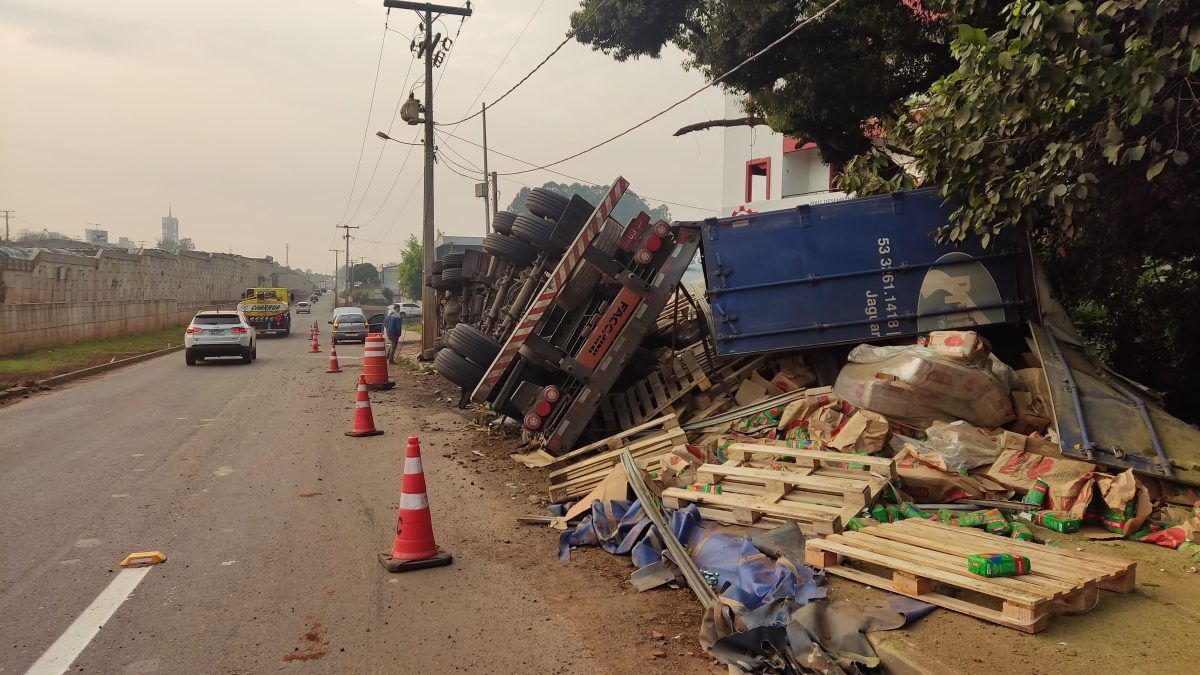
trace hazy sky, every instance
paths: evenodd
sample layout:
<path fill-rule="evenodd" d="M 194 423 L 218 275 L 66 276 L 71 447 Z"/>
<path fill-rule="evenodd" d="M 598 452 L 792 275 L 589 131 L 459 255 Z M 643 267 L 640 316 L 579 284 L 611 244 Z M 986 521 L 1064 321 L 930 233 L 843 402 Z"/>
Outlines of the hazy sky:
<path fill-rule="evenodd" d="M 184 237 L 191 237 L 200 249 L 284 257 L 287 241 L 292 265 L 326 271 L 332 267 L 337 222 L 360 226 L 350 252 L 376 263 L 394 259 L 399 243 L 421 228 L 421 148 L 415 148 L 401 172 L 408 147 L 389 142 L 373 179 L 369 180 L 383 143 L 373 132 L 388 129 L 398 98 L 405 97 L 422 71 L 408 49 L 418 18 L 409 11 L 392 10 L 380 76 L 357 187 L 344 222 L 387 15 L 381 0 L 124 1 L 0 0 L 0 209 L 15 209 L 14 230 L 47 228 L 81 236 L 86 222 L 102 223 L 114 241 L 121 235 L 153 244 L 170 201 Z M 549 162 L 595 143 L 679 99 L 703 83 L 698 73 L 682 71 L 679 51 L 666 52 L 663 59 L 619 62 L 572 41 L 530 80 L 488 114 L 488 142 L 495 150 L 535 162 Z M 452 121 L 478 109 L 477 93 L 486 101 L 499 95 L 543 58 L 564 36 L 577 3 L 566 0 L 479 0 L 436 78 L 442 78 L 434 106 L 437 120 Z M 682 124 L 724 116 L 721 95 L 711 90 L 617 142 L 555 168 L 570 175 L 605 184 L 623 174 L 641 195 L 713 209 L 720 206 L 720 131 L 670 136 Z M 437 226 L 448 234 L 482 234 L 484 213 L 470 181 L 439 165 L 437 172 Z M 452 133 L 479 142 L 481 130 L 477 117 Z M 479 166 L 480 150 L 450 138 L 450 146 Z M 533 185 L 563 178 L 539 171 L 512 178 Z M 412 141 L 418 130 L 397 119 L 391 135 Z M 493 154 L 490 168 L 501 172 L 525 167 Z M 704 217 L 713 213 L 671 205 L 676 218 Z M 500 180 L 502 209 L 521 185 Z M 453 37 L 459 17 L 445 17 L 437 30 Z M 512 51 L 489 86 L 483 87 L 512 46 Z M 465 162 L 440 144 L 451 160 Z"/>

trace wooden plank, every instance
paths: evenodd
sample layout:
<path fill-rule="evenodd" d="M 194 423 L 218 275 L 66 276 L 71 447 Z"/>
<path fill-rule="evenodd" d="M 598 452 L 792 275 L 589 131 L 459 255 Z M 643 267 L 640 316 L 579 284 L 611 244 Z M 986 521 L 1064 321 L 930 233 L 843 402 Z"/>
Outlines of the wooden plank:
<path fill-rule="evenodd" d="M 619 433 L 573 450 L 560 456 L 555 460 L 555 464 L 561 464 L 570 459 L 589 452 L 607 447 L 607 443 L 613 440 L 621 440 L 642 432 L 653 430 L 657 427 L 668 428 L 679 427 L 674 415 L 667 415 L 635 426 L 631 426 Z"/>
<path fill-rule="evenodd" d="M 725 451 L 731 459 L 746 459 L 745 454 L 761 454 L 776 457 L 785 457 L 796 458 L 798 465 L 802 460 L 819 463 L 824 462 L 853 463 L 866 465 L 863 470 L 874 470 L 893 478 L 897 475 L 894 459 L 869 455 L 860 455 L 828 451 L 798 449 L 779 446 L 743 443 L 731 443 Z M 849 467 L 850 471 L 857 470 Z"/>
<path fill-rule="evenodd" d="M 599 406 L 601 414 L 602 422 L 607 428 L 618 428 L 618 423 L 612 406 L 607 396 L 601 397 Z"/>
<path fill-rule="evenodd" d="M 855 481 L 803 474 L 798 472 L 780 471 L 723 465 L 703 464 L 697 471 L 698 481 L 716 483 L 716 476 L 730 476 L 749 481 L 776 481 L 814 492 L 841 494 L 847 503 L 862 505 L 866 503 L 870 486 L 866 480 Z"/>
<path fill-rule="evenodd" d="M 825 512 L 790 503 L 767 504 L 759 499 L 733 494 L 714 494 L 675 488 L 669 488 L 663 492 L 663 498 L 674 498 L 684 502 L 690 502 L 722 508 L 736 513 L 747 512 L 771 515 L 787 519 L 801 520 L 812 523 L 820 533 L 831 533 L 841 526 L 840 519 Z"/>
<path fill-rule="evenodd" d="M 1009 551 L 1018 552 L 1029 557 L 1036 556 L 1043 559 L 1050 556 L 1060 556 L 1087 562 L 1093 566 L 1098 566 L 1111 574 L 1126 572 L 1136 568 L 1135 562 L 1107 556 L 1070 549 L 1057 548 L 1016 540 L 1009 540 L 1005 546 Z M 928 527 L 935 528 L 947 536 L 968 537 L 978 541 L 990 541 L 994 544 L 994 535 L 970 528 L 958 528 L 928 521 L 919 522 L 915 519 L 899 522 L 910 527 Z"/>
<path fill-rule="evenodd" d="M 694 352 L 690 351 L 680 353 L 680 360 L 684 365 L 693 375 L 696 381 L 696 385 L 701 391 L 705 391 L 712 387 L 712 383 L 708 377 L 705 369 L 700 365 Z"/>
<path fill-rule="evenodd" d="M 611 401 L 618 418 L 619 424 L 623 427 L 632 427 L 637 424 L 633 421 L 634 415 L 630 408 L 627 397 L 621 392 L 611 396 Z"/>
<path fill-rule="evenodd" d="M 891 592 L 895 592 L 980 619 L 1029 633 L 1035 633 L 1045 629 L 1049 619 L 1049 613 L 1031 621 L 1022 621 L 1006 616 L 1003 612 L 949 596 L 934 592 L 917 594 L 906 592 L 895 585 L 894 580 L 840 565 L 823 567 L 827 573 L 842 577 Z"/>
<path fill-rule="evenodd" d="M 949 554 L 933 550 L 920 545 L 911 545 L 871 535 L 869 531 L 877 528 L 867 528 L 862 532 L 845 531 L 840 535 L 862 549 L 899 558 L 938 569 L 960 573 L 967 572 L 967 556 L 960 554 Z M 1039 575 L 1030 574 L 1017 577 L 997 577 L 989 580 L 1002 587 L 1023 590 L 1050 599 L 1056 599 L 1083 588 L 1083 582 L 1067 582 Z"/>
<path fill-rule="evenodd" d="M 658 373 L 654 373 L 646 379 L 654 399 L 654 405 L 651 414 L 655 414 L 678 398 L 679 393 L 669 394 L 662 377 Z"/>
<path fill-rule="evenodd" d="M 887 554 L 881 554 L 858 548 L 851 542 L 844 538 L 844 534 L 835 534 L 823 539 L 807 541 L 806 545 L 820 550 L 832 552 L 856 560 L 883 566 L 888 568 L 927 578 L 961 588 L 1004 600 L 1016 600 L 1036 607 L 1047 603 L 1048 599 L 1025 590 L 1011 589 L 989 582 L 993 580 L 971 574 L 964 569 L 960 572 L 941 570 L 919 563 L 915 563 Z"/>

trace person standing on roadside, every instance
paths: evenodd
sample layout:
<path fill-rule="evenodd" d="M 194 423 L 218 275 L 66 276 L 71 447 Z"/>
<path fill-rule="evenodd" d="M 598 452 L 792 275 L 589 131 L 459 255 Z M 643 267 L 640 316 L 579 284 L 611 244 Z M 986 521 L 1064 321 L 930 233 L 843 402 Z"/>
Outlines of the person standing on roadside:
<path fill-rule="evenodd" d="M 397 350 L 403 327 L 403 321 L 399 313 L 399 305 L 393 304 L 389 310 L 384 322 L 384 330 L 386 338 L 388 341 L 388 349 L 386 354 L 386 358 L 389 363 L 396 364 L 395 357 Z"/>

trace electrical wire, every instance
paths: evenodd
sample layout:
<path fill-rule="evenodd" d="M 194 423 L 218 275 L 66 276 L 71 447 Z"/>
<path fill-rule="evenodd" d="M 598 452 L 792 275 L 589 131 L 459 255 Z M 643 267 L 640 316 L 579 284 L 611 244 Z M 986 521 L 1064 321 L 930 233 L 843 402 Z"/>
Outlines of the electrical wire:
<path fill-rule="evenodd" d="M 577 31 L 571 28 L 560 43 L 529 72 L 500 96 L 491 102 L 487 107 L 491 108 L 511 94 L 531 77 L 566 45 L 575 35 Z M 440 126 L 450 126 L 455 128 L 463 122 L 470 120 L 482 114 L 482 109 L 454 122 L 448 122 L 434 123 Z M 600 0 L 588 15 L 579 22 L 581 26 L 592 18 L 602 6 L 606 4 L 611 0 Z M 482 89 L 476 100 L 483 94 Z M 492 82 L 490 77 L 488 83 Z M 486 90 L 487 84 L 483 86 Z"/>
<path fill-rule="evenodd" d="M 340 221 L 344 223 L 349 212 L 351 203 L 357 186 L 357 182 L 361 169 L 362 159 L 369 130 L 381 67 L 387 39 L 388 25 L 388 18 L 391 18 L 389 9 L 389 17 L 385 19 L 385 24 L 375 71 L 367 116 L 364 126 L 361 145 L 351 189 L 349 193 L 344 211 Z"/>
<path fill-rule="evenodd" d="M 387 147 L 387 142 L 381 145 L 371 173 L 363 192 L 353 212 L 350 216 L 351 221 L 357 216 L 372 185 L 384 153 Z M 396 117 L 404 99 L 404 94 L 407 89 L 408 81 L 411 74 L 412 67 L 417 59 L 413 58 L 409 60 L 404 78 L 404 82 L 402 86 L 387 129 L 387 133 L 391 133 Z M 395 141 L 402 144 L 410 145 L 421 145 L 417 143 L 407 143 L 403 141 Z"/>
<path fill-rule="evenodd" d="M 450 134 L 445 132 L 441 132 L 435 129 L 435 136 L 443 143 L 439 143 L 437 147 L 443 147 L 443 146 L 465 163 L 475 172 L 482 174 L 483 170 L 470 159 L 457 151 L 451 144 L 446 141 L 445 136 Z"/>
<path fill-rule="evenodd" d="M 639 195 L 644 199 L 675 206 L 710 212 L 717 212 L 720 210 L 670 201 L 647 195 Z M 551 169 L 541 169 L 549 173 L 581 183 L 596 185 L 604 183 L 575 176 Z M 534 167 L 534 163 L 496 150 L 490 147 L 486 151 Z M 482 145 L 441 130 L 439 134 L 482 148 Z M 505 174 L 497 173 L 500 178 L 515 174 L 509 173 Z M 529 187 L 536 187 L 512 180 L 505 179 Z M 443 142 L 448 149 L 451 145 L 442 138 Z"/>
<path fill-rule="evenodd" d="M 517 175 L 547 168 L 572 160 L 608 144 L 657 119 L 703 92 L 715 86 L 745 66 L 773 49 L 797 33 L 803 28 L 820 19 L 833 8 L 842 2 L 842 0 L 833 0 L 820 11 L 800 22 L 782 36 L 721 75 L 686 96 L 647 118 L 616 134 L 587 148 L 555 161 L 518 171 L 502 172 L 501 175 Z"/>
<path fill-rule="evenodd" d="M 466 108 L 467 111 L 470 111 L 483 94 L 494 79 L 526 32 L 544 5 L 547 0 L 542 0 L 532 13 L 514 41 L 510 46 L 505 54 L 499 62 L 489 78 Z M 459 123 L 472 118 L 466 117 L 461 121 L 450 126 L 456 129 Z"/>

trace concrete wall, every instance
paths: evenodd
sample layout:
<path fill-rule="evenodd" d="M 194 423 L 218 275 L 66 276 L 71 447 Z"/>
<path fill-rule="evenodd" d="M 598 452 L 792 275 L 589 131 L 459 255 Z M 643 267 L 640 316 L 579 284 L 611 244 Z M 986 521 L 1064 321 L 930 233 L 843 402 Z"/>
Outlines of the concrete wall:
<path fill-rule="evenodd" d="M 94 251 L 0 248 L 0 355 L 14 354 L 57 344 L 112 337 L 185 323 L 198 309 L 235 306 L 244 288 L 269 285 L 277 278 L 279 287 L 310 292 L 314 286 L 301 275 L 270 261 L 226 254 L 185 251 L 178 254 L 149 249 L 137 254 L 111 249 Z"/>

